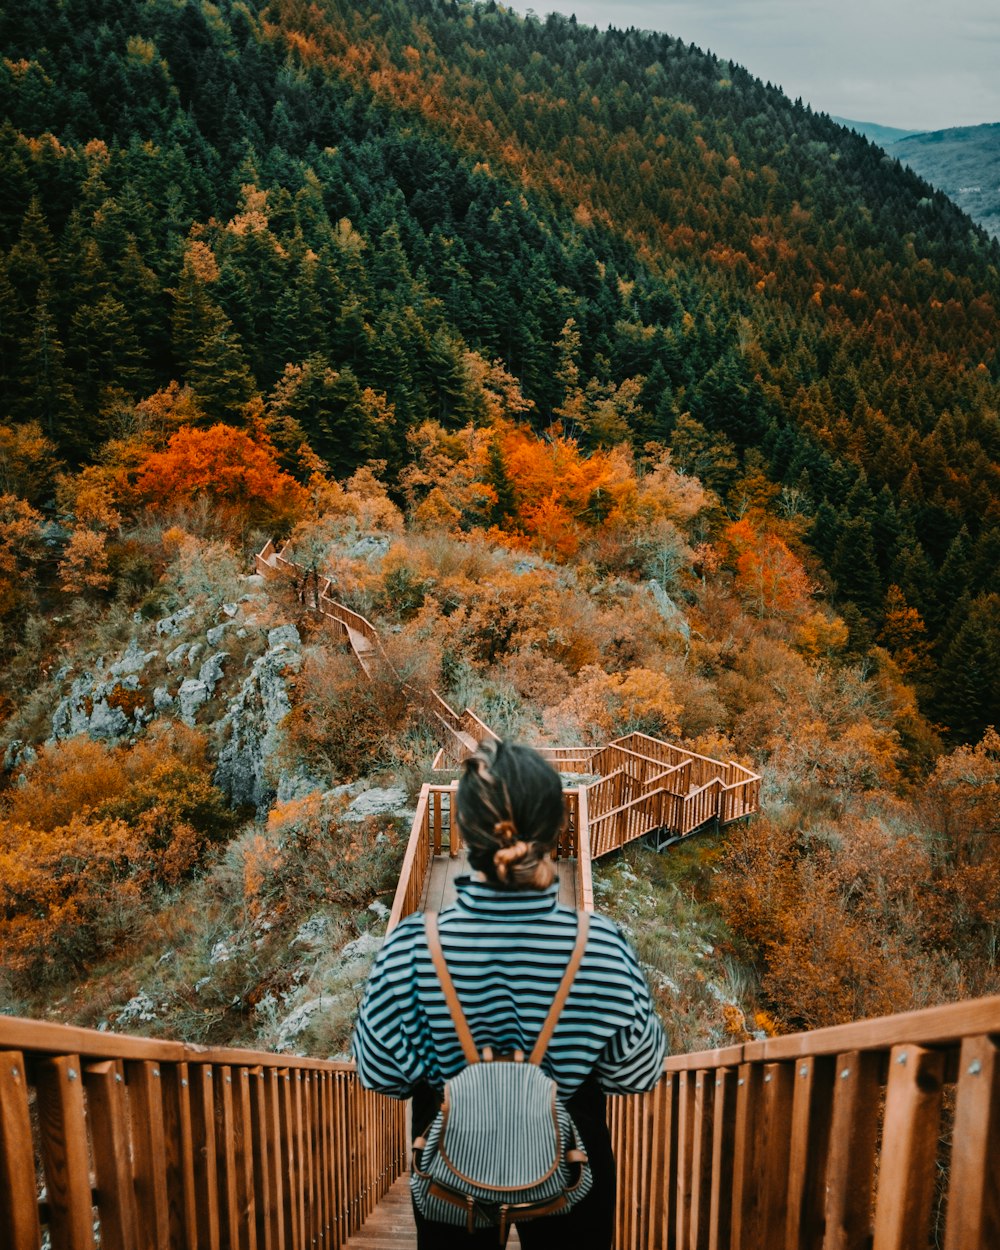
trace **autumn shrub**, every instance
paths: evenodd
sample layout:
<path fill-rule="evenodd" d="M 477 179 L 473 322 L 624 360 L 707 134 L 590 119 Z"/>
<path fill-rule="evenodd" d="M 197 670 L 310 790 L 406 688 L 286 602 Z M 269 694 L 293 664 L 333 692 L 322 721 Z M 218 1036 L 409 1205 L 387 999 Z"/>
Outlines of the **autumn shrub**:
<path fill-rule="evenodd" d="M 30 984 L 59 980 L 80 973 L 91 960 L 131 935 L 145 913 L 144 890 L 148 883 L 141 837 L 124 822 L 74 816 L 65 825 L 47 829 L 0 819 L 0 974 Z"/>
<path fill-rule="evenodd" d="M 160 723 L 132 749 L 95 742 L 83 736 L 45 746 L 25 776 L 25 784 L 7 793 L 0 833 L 0 965 L 13 977 L 44 979 L 74 974 L 134 929 L 159 889 L 175 887 L 201 863 L 210 844 L 228 838 L 237 820 L 211 779 L 211 766 L 203 736 L 185 726 Z"/>
<path fill-rule="evenodd" d="M 291 901 L 298 910 L 307 909 L 322 903 L 357 907 L 367 905 L 376 896 L 394 892 L 406 837 L 392 818 L 346 819 L 339 802 L 316 795 L 276 806 L 270 813 L 266 830 L 253 838 L 244 857 L 244 891 L 252 910 L 280 911 Z"/>
<path fill-rule="evenodd" d="M 338 782 L 364 775 L 389 759 L 392 734 L 407 722 L 408 702 L 402 680 L 386 665 L 375 667 L 373 680 L 368 681 L 351 653 L 318 646 L 306 648 L 301 669 L 291 682 L 292 709 L 282 723 L 284 735 L 282 754 L 291 764 L 304 764 L 312 774 Z"/>
<path fill-rule="evenodd" d="M 596 666 L 588 666 L 581 671 L 577 683 L 569 695 L 547 714 L 547 721 L 557 733 L 560 726 L 571 732 L 575 729 L 579 741 L 601 743 L 635 731 L 666 738 L 677 738 L 680 732 L 677 719 L 681 709 L 669 677 L 664 672 L 638 668 L 622 673 L 607 673 Z"/>

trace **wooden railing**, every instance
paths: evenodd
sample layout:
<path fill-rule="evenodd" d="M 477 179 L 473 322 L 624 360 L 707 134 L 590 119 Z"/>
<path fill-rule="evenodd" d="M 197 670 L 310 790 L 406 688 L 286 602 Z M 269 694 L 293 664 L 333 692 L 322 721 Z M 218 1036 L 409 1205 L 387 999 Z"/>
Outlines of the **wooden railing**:
<path fill-rule="evenodd" d="M 609 1116 L 618 1166 L 619 1196 L 615 1245 L 619 1250 L 926 1250 L 996 1250 L 1000 1242 L 1000 996 L 666 1060 L 666 1078 L 647 1096 L 611 1099 Z"/>
<path fill-rule="evenodd" d="M 667 1059 L 664 1078 L 650 1094 L 609 1100 L 609 1120 L 618 1168 L 615 1250 L 995 1250 L 1000 1244 L 1000 996 Z M 212 1050 L 0 1017 L 0 1247 L 10 1250 L 65 1250 L 195 1250 L 342 1247 L 405 1166 L 404 1104 L 362 1091 L 352 1065 L 234 1050 Z"/>
<path fill-rule="evenodd" d="M 5 1250 L 40 1250 L 43 1234 L 52 1250 L 257 1250 L 344 1245 L 406 1165 L 404 1106 L 361 1089 L 353 1065 L 234 1050 L 210 1050 L 0 1016 L 0 1245 Z"/>

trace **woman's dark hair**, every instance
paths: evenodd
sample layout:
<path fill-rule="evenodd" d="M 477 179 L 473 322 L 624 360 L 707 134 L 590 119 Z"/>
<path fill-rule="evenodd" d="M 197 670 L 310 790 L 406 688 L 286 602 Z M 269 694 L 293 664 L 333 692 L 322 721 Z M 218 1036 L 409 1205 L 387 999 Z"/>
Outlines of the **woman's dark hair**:
<path fill-rule="evenodd" d="M 485 874 L 490 883 L 513 890 L 546 888 L 556 875 L 551 852 L 565 821 L 563 790 L 559 775 L 540 754 L 528 747 L 503 741 L 483 743 L 464 763 L 457 794 L 457 820 L 472 868 Z"/>

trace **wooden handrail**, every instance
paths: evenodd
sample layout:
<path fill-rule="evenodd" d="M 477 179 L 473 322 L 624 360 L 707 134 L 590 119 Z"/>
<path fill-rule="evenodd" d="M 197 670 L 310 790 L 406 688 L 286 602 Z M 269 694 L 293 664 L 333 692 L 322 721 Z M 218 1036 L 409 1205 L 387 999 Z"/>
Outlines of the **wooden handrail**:
<path fill-rule="evenodd" d="M 619 1199 L 615 1245 L 633 1250 L 770 1250 L 781 1247 L 823 1250 L 845 1247 L 872 1247 L 876 1250 L 924 1250 L 932 1244 L 951 1250 L 992 1250 L 1000 1241 L 1000 996 L 667 1059 L 664 1079 L 649 1095 L 612 1099 L 609 1118 L 618 1166 Z M 940 1178 L 947 1177 L 943 1216 L 933 1212 Z"/>
<path fill-rule="evenodd" d="M 191 1250 L 197 1247 L 342 1247 L 405 1166 L 405 1106 L 361 1089 L 353 1064 L 227 1049 L 208 1049 L 0 1016 L 0 1244 L 7 1250 L 41 1250 L 43 1228 L 53 1250 L 95 1250 L 94 1206 L 98 1209 L 101 1248 Z"/>
<path fill-rule="evenodd" d="M 609 1100 L 609 1118 L 619 1172 L 615 1246 L 632 1250 L 770 1250 L 777 1247 L 921 1250 L 933 1241 L 948 1250 L 992 1250 L 1000 1241 L 1000 996 L 668 1058 L 661 1082 L 649 1094 Z M 342 1246 L 406 1164 L 403 1105 L 361 1090 L 352 1064 L 136 1038 L 0 1016 L 0 1244 L 13 1250 L 39 1250 L 44 1227 L 54 1250 L 94 1247 L 92 1207 L 97 1205 L 104 1246 Z M 944 1215 L 934 1216 L 935 1186 L 947 1177 Z"/>

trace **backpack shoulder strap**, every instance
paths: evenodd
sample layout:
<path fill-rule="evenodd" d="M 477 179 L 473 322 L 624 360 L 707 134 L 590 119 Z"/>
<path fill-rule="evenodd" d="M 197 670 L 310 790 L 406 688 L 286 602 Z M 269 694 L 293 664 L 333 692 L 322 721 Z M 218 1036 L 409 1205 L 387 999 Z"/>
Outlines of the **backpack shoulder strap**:
<path fill-rule="evenodd" d="M 589 913 L 581 911 L 578 915 L 578 925 L 575 946 L 551 1007 L 529 1058 L 530 1063 L 540 1065 L 544 1057 L 560 1015 L 567 999 L 574 979 L 581 963 L 589 932 Z"/>
<path fill-rule="evenodd" d="M 460 1003 L 456 990 L 445 960 L 438 931 L 437 914 L 433 912 L 426 912 L 424 919 L 427 943 L 443 993 L 467 1063 L 471 1064 L 480 1062 L 480 1057 Z"/>

